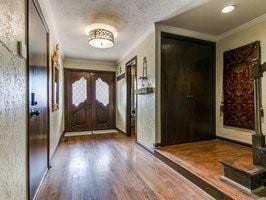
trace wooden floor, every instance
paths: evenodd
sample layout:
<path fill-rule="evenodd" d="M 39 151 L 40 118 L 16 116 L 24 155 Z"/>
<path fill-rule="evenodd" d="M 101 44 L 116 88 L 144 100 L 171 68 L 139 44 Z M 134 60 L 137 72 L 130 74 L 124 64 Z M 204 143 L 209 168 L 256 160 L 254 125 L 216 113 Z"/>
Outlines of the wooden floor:
<path fill-rule="evenodd" d="M 220 179 L 223 174 L 223 167 L 219 160 L 223 160 L 234 164 L 244 169 L 253 170 L 254 166 L 252 164 L 252 155 L 251 148 L 222 140 L 211 140 L 209 141 L 197 142 L 185 144 L 175 145 L 164 147 L 156 151 L 159 153 L 180 166 L 186 169 L 189 169 L 191 173 L 196 175 L 198 177 L 227 194 L 230 198 L 235 199 L 259 199 L 259 197 L 244 191 L 233 185 Z"/>
<path fill-rule="evenodd" d="M 136 144 L 134 138 L 128 138 L 119 133 L 110 134 L 72 137 L 64 138 L 53 160 L 52 167 L 42 186 L 38 200 L 111 200 L 115 199 L 120 200 L 136 200 L 149 199 L 154 200 L 159 199 L 172 200 L 170 199 L 185 200 L 203 200 L 214 199 L 203 191 L 148 152 Z"/>

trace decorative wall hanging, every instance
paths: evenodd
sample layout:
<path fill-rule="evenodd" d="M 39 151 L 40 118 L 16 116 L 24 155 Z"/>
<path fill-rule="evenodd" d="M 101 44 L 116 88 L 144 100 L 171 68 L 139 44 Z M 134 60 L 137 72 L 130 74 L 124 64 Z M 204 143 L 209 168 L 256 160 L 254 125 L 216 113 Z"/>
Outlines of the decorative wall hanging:
<path fill-rule="evenodd" d="M 59 45 L 57 44 L 53 54 L 52 57 L 52 111 L 55 111 L 59 109 L 59 79 L 60 61 L 60 54 Z"/>
<path fill-rule="evenodd" d="M 121 74 L 118 76 L 117 77 L 117 81 L 119 81 L 125 78 L 125 73 Z"/>
<path fill-rule="evenodd" d="M 260 42 L 255 42 L 239 48 L 228 51 L 224 53 L 224 61 L 223 84 L 223 117 L 225 126 L 229 126 L 247 129 L 254 130 L 255 126 L 254 95 L 254 84 L 252 78 L 252 65 L 260 60 Z"/>
<path fill-rule="evenodd" d="M 140 77 L 138 81 L 138 86 L 139 84 L 137 91 L 136 89 L 136 94 L 138 95 L 142 95 L 146 94 L 153 93 L 153 90 L 152 85 L 150 80 L 147 76 L 147 59 L 145 56 L 143 59 L 143 73 L 142 77 Z"/>

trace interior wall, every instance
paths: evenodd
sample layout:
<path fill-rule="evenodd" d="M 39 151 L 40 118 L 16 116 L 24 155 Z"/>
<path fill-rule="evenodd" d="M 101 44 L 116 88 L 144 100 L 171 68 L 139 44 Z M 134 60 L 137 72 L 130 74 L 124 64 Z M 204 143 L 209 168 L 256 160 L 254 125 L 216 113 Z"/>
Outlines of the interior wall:
<path fill-rule="evenodd" d="M 146 56 L 147 57 L 148 69 L 147 73 L 152 83 L 153 87 L 155 87 L 155 30 L 153 26 L 148 32 L 144 34 L 144 35 L 127 54 L 127 55 L 122 58 L 117 66 L 117 71 L 120 71 L 121 66 L 121 72 L 117 75 L 125 73 L 125 67 L 126 63 L 132 59 L 133 57 L 137 56 L 137 78 L 141 77 L 142 75 L 143 58 Z M 144 146 L 152 150 L 155 142 L 155 93 L 151 94 L 145 95 L 138 95 L 137 100 L 137 141 Z M 116 87 L 116 97 L 117 101 L 116 112 L 116 127 L 124 132 L 126 131 L 126 78 L 125 78 L 117 82 Z"/>
<path fill-rule="evenodd" d="M 0 127 L 1 131 L 0 136 L 0 160 L 5 161 L 0 163 L 0 196 L 4 199 L 26 199 L 27 194 L 26 187 L 26 170 L 27 162 L 26 158 L 27 152 L 27 132 L 26 127 L 27 123 L 26 102 L 27 73 L 26 60 L 18 55 L 18 41 L 26 42 L 25 36 L 26 30 L 26 0 L 2 0 L 0 6 L 0 89 Z M 63 130 L 63 97 L 60 102 L 61 108 L 56 112 L 50 112 L 50 155 L 52 155 L 56 147 Z M 50 31 L 50 56 L 59 40 L 53 23 L 50 6 L 46 1 L 40 0 L 39 2 L 49 27 Z M 63 91 L 63 68 L 60 74 L 60 91 Z M 51 78 L 50 80 L 50 92 L 51 90 Z"/>
<path fill-rule="evenodd" d="M 106 62 L 90 60 L 79 59 L 71 58 L 65 58 L 64 61 L 64 66 L 65 68 L 82 69 L 94 70 L 111 71 L 115 71 L 116 69 L 116 64 L 112 62 Z"/>
<path fill-rule="evenodd" d="M 25 0 L 1 0 L 0 3 L 0 89 L 0 162 L 0 199 L 9 199 L 15 200 L 26 199 L 27 195 L 26 188 L 26 166 L 27 162 L 26 157 L 27 150 L 26 145 L 27 138 L 26 129 L 26 86 L 27 82 L 26 75 L 26 60 L 18 55 L 17 41 L 26 42 L 25 37 L 25 15 L 26 13 Z"/>
<path fill-rule="evenodd" d="M 216 66 L 217 64 L 216 77 L 216 89 L 217 87 L 216 96 L 216 127 L 217 135 L 223 137 L 251 144 L 251 135 L 254 131 L 244 130 L 235 128 L 223 127 L 223 117 L 220 111 L 220 106 L 222 98 L 222 92 L 223 70 L 223 52 L 232 49 L 251 43 L 255 41 L 261 41 L 261 56 L 262 62 L 266 62 L 266 20 L 263 22 L 261 22 L 250 27 L 235 34 L 222 39 L 217 43 L 217 61 Z M 262 97 L 263 95 L 262 101 L 264 108 L 266 105 L 266 94 L 265 90 L 266 84 L 266 78 L 264 77 L 262 81 Z M 266 123 L 263 118 L 262 128 L 264 133 L 266 132 Z M 266 74 L 263 75 L 266 76 Z"/>
<path fill-rule="evenodd" d="M 52 70 L 51 59 L 50 59 L 50 63 L 49 88 L 49 94 L 50 102 L 49 100 L 50 106 L 50 157 L 51 159 L 54 154 L 57 146 L 64 131 L 64 76 L 62 57 L 60 57 L 60 64 L 61 68 L 59 70 L 59 109 L 55 111 L 52 111 Z M 51 35 L 50 46 L 50 58 L 51 58 L 52 54 L 56 47 L 57 41 L 54 37 L 55 36 Z"/>
<path fill-rule="evenodd" d="M 50 50 L 49 55 L 50 59 L 50 65 L 49 86 L 49 92 L 50 120 L 50 158 L 53 156 L 62 134 L 63 134 L 64 128 L 64 103 L 63 99 L 64 95 L 63 78 L 64 78 L 63 73 L 63 61 L 62 63 L 63 55 L 62 48 L 60 45 L 60 41 L 57 32 L 56 27 L 54 23 L 54 19 L 53 14 L 51 10 L 51 6 L 49 2 L 44 0 L 38 0 L 40 5 L 46 21 L 48 25 L 50 33 L 49 37 L 49 46 Z M 52 111 L 52 70 L 51 57 L 55 49 L 57 44 L 59 44 L 60 52 L 61 54 L 60 59 L 61 67 L 59 71 L 59 109 L 56 111 Z"/>

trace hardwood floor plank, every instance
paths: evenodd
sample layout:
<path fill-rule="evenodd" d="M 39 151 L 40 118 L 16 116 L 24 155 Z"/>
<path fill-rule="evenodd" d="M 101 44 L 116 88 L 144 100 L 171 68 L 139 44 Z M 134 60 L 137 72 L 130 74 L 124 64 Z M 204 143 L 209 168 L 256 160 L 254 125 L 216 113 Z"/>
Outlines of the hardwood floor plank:
<path fill-rule="evenodd" d="M 119 133 L 112 133 L 110 134 L 82 136 L 64 138 L 58 149 L 53 160 L 51 169 L 41 189 L 38 200 L 143 200 L 161 200 L 165 199 L 170 200 L 189 200 L 214 199 L 151 154 L 135 143 L 134 138 L 129 138 Z"/>

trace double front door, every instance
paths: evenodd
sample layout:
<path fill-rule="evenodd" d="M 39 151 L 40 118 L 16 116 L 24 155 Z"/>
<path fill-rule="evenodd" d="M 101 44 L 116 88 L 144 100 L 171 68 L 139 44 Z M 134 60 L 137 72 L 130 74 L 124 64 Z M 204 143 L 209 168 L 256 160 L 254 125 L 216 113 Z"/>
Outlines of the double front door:
<path fill-rule="evenodd" d="M 112 72 L 90 71 L 65 69 L 65 98 L 66 102 L 65 109 L 65 121 L 66 131 L 84 131 L 97 130 L 110 129 L 114 128 L 115 116 L 114 104 L 115 100 L 115 74 Z"/>

